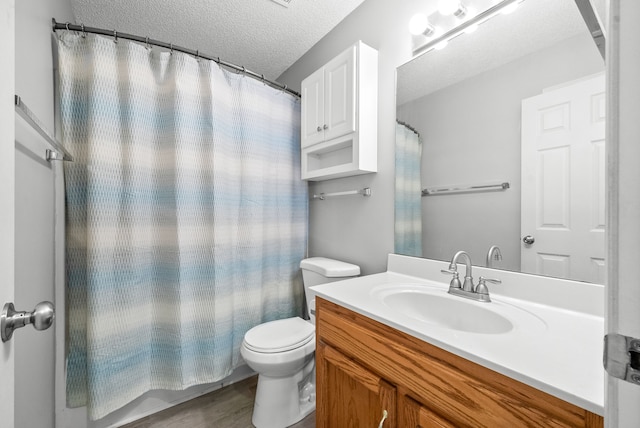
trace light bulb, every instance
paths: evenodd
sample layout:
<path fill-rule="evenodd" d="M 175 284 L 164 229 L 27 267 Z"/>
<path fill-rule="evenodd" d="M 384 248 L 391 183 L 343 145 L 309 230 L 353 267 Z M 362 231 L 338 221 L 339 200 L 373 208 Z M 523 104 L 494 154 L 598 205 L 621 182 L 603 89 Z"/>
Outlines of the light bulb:
<path fill-rule="evenodd" d="M 412 35 L 418 35 L 422 34 L 429 26 L 429 22 L 426 15 L 422 13 L 417 14 L 413 15 L 409 22 L 409 30 Z"/>
<path fill-rule="evenodd" d="M 467 9 L 464 4 L 460 2 L 458 5 L 458 7 L 453 13 L 454 16 L 459 19 L 464 19 L 467 14 Z"/>
<path fill-rule="evenodd" d="M 451 15 L 455 13 L 456 11 L 460 9 L 459 0 L 439 0 L 438 5 L 438 10 L 440 14 L 445 15 Z"/>
<path fill-rule="evenodd" d="M 429 23 L 427 23 L 427 25 L 422 34 L 427 37 L 431 37 L 436 35 L 437 32 L 438 34 L 438 29 Z"/>
<path fill-rule="evenodd" d="M 504 15 L 507 15 L 513 12 L 517 9 L 518 5 L 518 3 L 516 2 L 514 2 L 510 4 L 501 9 L 500 13 Z"/>

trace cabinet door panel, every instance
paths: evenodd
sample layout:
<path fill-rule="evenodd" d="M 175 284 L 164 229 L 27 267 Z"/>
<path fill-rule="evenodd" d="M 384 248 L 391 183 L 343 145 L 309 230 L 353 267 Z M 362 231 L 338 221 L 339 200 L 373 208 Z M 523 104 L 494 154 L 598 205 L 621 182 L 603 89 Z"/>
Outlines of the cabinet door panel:
<path fill-rule="evenodd" d="M 402 426 L 405 428 L 457 428 L 454 424 L 442 418 L 410 398 L 405 396 L 402 401 L 402 409 L 403 419 Z"/>
<path fill-rule="evenodd" d="M 385 428 L 394 428 L 396 424 L 396 391 L 394 387 L 375 374 L 369 371 L 334 349 L 320 342 L 317 349 L 317 377 L 320 381 L 317 386 L 317 399 L 316 422 L 318 428 L 332 428 L 339 427 L 343 428 L 378 427 L 386 409 L 387 415 L 386 419 L 381 426 Z"/>
<path fill-rule="evenodd" d="M 327 127 L 325 134 L 325 140 L 329 140 L 356 131 L 356 113 L 355 109 L 356 89 L 356 49 L 355 47 L 346 51 L 329 62 L 324 66 L 325 74 L 325 123 Z"/>
<path fill-rule="evenodd" d="M 325 122 L 324 109 L 324 70 L 320 69 L 308 77 L 302 82 L 301 91 L 301 146 L 306 147 L 320 142 L 324 140 L 324 131 L 323 127 Z"/>

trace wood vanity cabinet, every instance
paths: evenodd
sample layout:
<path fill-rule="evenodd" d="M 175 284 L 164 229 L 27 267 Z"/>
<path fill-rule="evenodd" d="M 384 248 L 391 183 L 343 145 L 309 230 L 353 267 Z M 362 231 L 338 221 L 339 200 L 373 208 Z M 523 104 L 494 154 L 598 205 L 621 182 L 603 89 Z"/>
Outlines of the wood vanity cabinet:
<path fill-rule="evenodd" d="M 385 428 L 401 427 L 424 428 L 485 427 L 489 428 L 510 427 L 603 427 L 603 418 L 574 405 L 486 368 L 321 298 L 316 298 L 317 372 L 317 397 L 316 426 L 320 428 L 378 427 L 385 409 L 389 414 L 381 426 Z"/>

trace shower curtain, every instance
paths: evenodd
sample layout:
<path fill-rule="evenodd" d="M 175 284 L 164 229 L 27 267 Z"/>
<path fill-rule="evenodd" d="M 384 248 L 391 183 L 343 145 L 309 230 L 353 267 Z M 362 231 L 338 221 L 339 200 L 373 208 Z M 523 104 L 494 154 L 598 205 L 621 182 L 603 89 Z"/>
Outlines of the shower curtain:
<path fill-rule="evenodd" d="M 422 145 L 418 134 L 401 123 L 396 123 L 396 140 L 395 163 L 396 174 L 395 189 L 395 253 L 422 257 L 422 228 L 421 199 L 421 161 Z"/>
<path fill-rule="evenodd" d="M 303 290 L 299 267 L 307 246 L 308 199 L 306 183 L 300 181 L 299 100 L 256 80 L 220 68 L 216 63 L 177 53 L 162 52 L 131 42 L 96 35 L 58 32 L 60 115 L 64 142 L 76 160 L 65 165 L 67 224 L 67 400 L 70 407 L 87 405 L 90 419 L 98 419 L 152 389 L 181 390 L 193 385 L 219 381 L 242 364 L 239 350 L 245 331 L 260 323 L 301 314 Z"/>

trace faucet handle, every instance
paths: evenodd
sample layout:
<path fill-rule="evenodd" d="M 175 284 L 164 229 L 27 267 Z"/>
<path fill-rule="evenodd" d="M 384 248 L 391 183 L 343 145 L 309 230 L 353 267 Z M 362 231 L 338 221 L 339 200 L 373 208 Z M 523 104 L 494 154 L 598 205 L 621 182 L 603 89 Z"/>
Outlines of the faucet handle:
<path fill-rule="evenodd" d="M 484 294 L 488 295 L 489 293 L 488 289 L 486 285 L 486 281 L 494 284 L 498 284 L 502 283 L 502 281 L 498 279 L 485 278 L 485 277 L 480 276 L 478 285 L 476 287 L 475 292 L 479 294 Z"/>
<path fill-rule="evenodd" d="M 462 287 L 459 278 L 459 273 L 454 269 L 450 269 L 448 270 L 442 269 L 441 272 L 447 274 L 453 274 L 453 277 L 450 283 L 450 289 L 452 288 L 456 288 L 458 289 Z"/>

